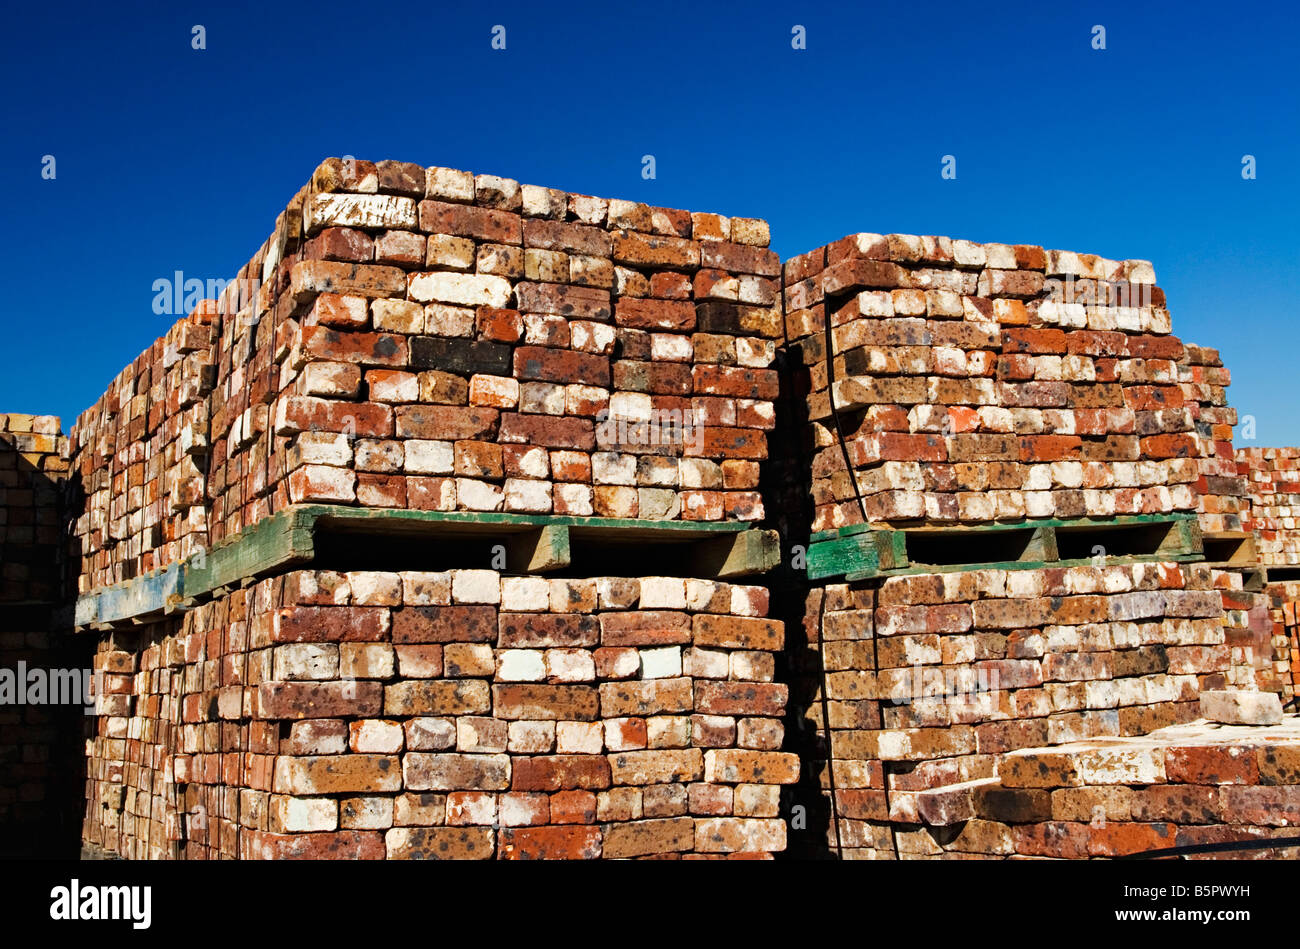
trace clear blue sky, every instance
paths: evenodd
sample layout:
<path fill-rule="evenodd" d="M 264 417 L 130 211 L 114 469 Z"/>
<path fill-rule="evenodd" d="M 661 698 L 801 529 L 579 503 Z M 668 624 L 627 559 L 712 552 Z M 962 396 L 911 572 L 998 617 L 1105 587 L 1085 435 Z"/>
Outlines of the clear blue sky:
<path fill-rule="evenodd" d="M 170 321 L 152 313 L 153 281 L 173 274 L 229 279 L 269 233 L 276 215 L 324 156 L 390 158 L 498 174 L 531 183 L 673 207 L 767 218 L 783 258 L 856 231 L 937 234 L 1153 260 L 1182 339 L 1220 348 L 1233 374 L 1232 403 L 1257 419 L 1257 445 L 1300 444 L 1297 293 L 1298 91 L 1295 51 L 1300 15 L 1283 4 L 1134 3 L 852 4 L 816 9 L 800 3 L 496 3 L 487 4 L 315 3 L 101 4 L 10 4 L 3 33 L 4 133 L 0 162 L 6 184 L 2 245 L 9 276 L 0 303 L 0 410 L 61 414 L 66 427 Z M 942 180 L 939 162 L 947 153 L 957 157 L 957 180 Z M 41 180 L 41 160 L 48 153 L 57 160 L 57 179 Z M 657 179 L 640 178 L 644 154 L 656 156 Z M 206 27 L 206 51 L 190 48 L 194 24 Z M 1093 25 L 1106 27 L 1106 50 L 1091 49 Z M 506 26 L 506 50 L 491 50 L 491 30 Z M 807 49 L 790 48 L 795 24 L 806 27 Z M 1245 154 L 1257 159 L 1257 179 L 1240 176 Z"/>

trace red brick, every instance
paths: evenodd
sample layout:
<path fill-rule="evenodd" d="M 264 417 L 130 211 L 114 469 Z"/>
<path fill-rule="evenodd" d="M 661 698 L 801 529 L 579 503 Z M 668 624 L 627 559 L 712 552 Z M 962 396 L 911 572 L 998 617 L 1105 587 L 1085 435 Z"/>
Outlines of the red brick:
<path fill-rule="evenodd" d="M 500 832 L 500 855 L 502 859 L 537 859 L 568 860 L 595 859 L 601 856 L 601 830 L 593 826 L 573 827 L 546 827 L 502 828 Z"/>
<path fill-rule="evenodd" d="M 426 232 L 446 234 L 505 244 L 520 244 L 522 239 L 521 217 L 509 212 L 425 199 L 419 206 L 420 229 Z"/>
<path fill-rule="evenodd" d="M 616 325 L 637 329 L 686 331 L 694 329 L 696 321 L 695 307 L 691 302 L 656 299 L 623 298 L 618 301 L 615 312 Z"/>
<path fill-rule="evenodd" d="M 701 614 L 694 616 L 692 623 L 694 645 L 712 646 L 730 649 L 749 649 L 779 651 L 783 646 L 783 624 L 778 621 L 754 618 Z"/>
<path fill-rule="evenodd" d="M 381 683 L 368 681 L 335 681 L 317 682 L 295 681 L 291 682 L 263 682 L 258 687 L 256 702 L 255 717 L 263 719 L 296 720 L 324 718 L 333 716 L 360 717 L 377 715 L 383 707 Z"/>
<path fill-rule="evenodd" d="M 515 287 L 518 310 L 527 313 L 552 314 L 572 319 L 608 322 L 611 316 L 610 295 L 608 291 L 594 288 L 554 284 L 520 282 Z"/>
<path fill-rule="evenodd" d="M 378 642 L 385 638 L 390 626 L 389 609 L 377 607 L 353 607 L 331 606 L 327 607 L 293 606 L 276 610 L 272 626 L 272 641 L 279 643 L 316 642 Z"/>
<path fill-rule="evenodd" d="M 591 790 L 601 790 L 611 786 L 610 762 L 603 755 L 561 755 L 557 756 L 515 757 L 512 763 L 512 791 L 555 791 L 577 788 Z"/>
<path fill-rule="evenodd" d="M 789 686 L 779 683 L 761 683 L 702 681 L 695 685 L 695 710 L 706 714 L 783 716 L 788 698 Z"/>
<path fill-rule="evenodd" d="M 658 610 L 642 610 L 630 612 L 609 612 L 600 615 L 601 643 L 605 646 L 645 646 L 683 644 L 691 641 L 692 621 L 688 614 L 679 612 Z"/>
<path fill-rule="evenodd" d="M 570 384 L 582 384 L 606 387 L 610 384 L 610 363 L 606 357 L 568 350 L 552 349 L 533 346 L 520 346 L 514 352 L 514 376 L 521 380 L 538 380 Z"/>
<path fill-rule="evenodd" d="M 393 612 L 392 629 L 392 642 L 399 643 L 494 642 L 497 635 L 497 609 L 489 604 L 488 605 L 405 607 Z"/>
<path fill-rule="evenodd" d="M 489 408 L 431 405 L 409 405 L 398 407 L 396 411 L 396 435 L 401 438 L 444 440 L 457 440 L 490 437 L 494 433 L 499 417 L 497 410 Z"/>

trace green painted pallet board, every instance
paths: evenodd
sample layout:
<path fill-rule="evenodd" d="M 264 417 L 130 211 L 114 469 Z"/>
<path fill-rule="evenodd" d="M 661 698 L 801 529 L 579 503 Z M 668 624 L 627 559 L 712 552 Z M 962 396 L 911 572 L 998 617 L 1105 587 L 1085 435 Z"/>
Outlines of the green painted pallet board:
<path fill-rule="evenodd" d="M 1189 511 L 1162 514 L 1120 515 L 1108 518 L 1079 518 L 1067 519 L 1047 518 L 1010 521 L 999 521 L 977 524 L 959 524 L 949 525 L 920 524 L 913 526 L 892 526 L 875 523 L 861 523 L 815 532 L 809 537 L 812 543 L 877 531 L 920 531 L 936 532 L 1020 530 L 1037 527 L 1092 528 L 1164 523 L 1179 521 L 1196 521 L 1197 515 Z"/>
<path fill-rule="evenodd" d="M 1107 562 L 1128 562 L 1203 559 L 1203 543 L 1195 514 L 1179 514 L 1135 515 L 1106 519 L 1039 519 L 971 526 L 923 526 L 891 529 L 870 525 L 853 525 L 830 532 L 819 532 L 807 550 L 808 578 L 814 580 L 842 577 L 857 579 L 901 573 L 948 572 L 1015 565 L 1017 569 L 1036 566 L 1087 564 L 1094 558 L 1061 558 L 1062 538 L 1078 541 L 1079 536 L 1097 535 L 1097 539 L 1104 540 L 1106 531 L 1169 527 L 1152 553 L 1111 554 Z M 946 538 L 967 543 L 982 537 L 1009 539 L 1014 531 L 1025 535 L 1022 548 L 1013 559 L 972 560 L 962 563 L 934 563 L 924 559 L 922 552 L 909 550 L 908 541 L 933 543 Z"/>
<path fill-rule="evenodd" d="M 255 577 L 312 563 L 316 555 L 315 538 L 318 529 L 373 535 L 423 534 L 437 537 L 475 535 L 502 536 L 506 541 L 508 570 L 519 573 L 545 572 L 569 566 L 573 540 L 607 543 L 684 545 L 687 551 L 683 563 L 698 575 L 733 579 L 765 573 L 779 562 L 779 538 L 775 531 L 759 530 L 740 522 L 677 522 L 589 517 L 352 508 L 328 505 L 295 505 L 265 519 L 207 551 L 201 551 L 185 561 L 141 577 L 95 590 L 77 598 L 73 620 L 78 627 L 102 626 L 184 609 L 217 590 L 235 587 Z"/>

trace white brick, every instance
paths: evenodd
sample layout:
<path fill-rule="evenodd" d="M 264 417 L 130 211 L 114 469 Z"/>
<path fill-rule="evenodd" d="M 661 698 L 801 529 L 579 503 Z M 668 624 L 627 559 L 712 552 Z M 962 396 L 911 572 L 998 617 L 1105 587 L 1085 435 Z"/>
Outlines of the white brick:
<path fill-rule="evenodd" d="M 549 605 L 549 591 L 550 583 L 547 579 L 539 577 L 508 577 L 502 579 L 502 592 L 501 609 L 506 611 L 521 612 L 545 612 Z"/>
<path fill-rule="evenodd" d="M 680 647 L 673 646 L 660 648 L 646 649 L 641 649 L 639 654 L 641 666 L 640 674 L 642 679 L 668 678 L 682 676 L 682 655 Z"/>
<path fill-rule="evenodd" d="M 556 749 L 558 754 L 600 754 L 603 750 L 603 730 L 601 722 L 562 722 L 556 724 Z"/>
<path fill-rule="evenodd" d="M 454 602 L 460 604 L 499 604 L 501 595 L 500 576 L 493 570 L 454 570 L 452 574 L 452 597 Z"/>
<path fill-rule="evenodd" d="M 640 609 L 657 609 L 684 610 L 687 606 L 685 581 L 679 578 L 665 577 L 644 577 L 641 582 L 641 590 Z"/>
<path fill-rule="evenodd" d="M 409 294 L 412 299 L 422 302 L 432 301 L 470 306 L 504 307 L 511 296 L 511 287 L 508 281 L 497 276 L 444 273 L 417 273 L 409 278 Z"/>
<path fill-rule="evenodd" d="M 522 649 L 508 649 L 500 652 L 498 658 L 497 679 L 501 681 L 515 682 L 528 681 L 542 681 L 547 677 L 547 671 L 544 655 L 541 650 Z"/>

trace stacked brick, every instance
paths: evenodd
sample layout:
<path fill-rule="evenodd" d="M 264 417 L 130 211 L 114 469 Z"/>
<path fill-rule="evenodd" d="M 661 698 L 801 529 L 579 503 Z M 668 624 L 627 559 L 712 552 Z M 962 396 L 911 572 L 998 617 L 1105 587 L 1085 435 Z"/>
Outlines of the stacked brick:
<path fill-rule="evenodd" d="M 258 265 L 268 281 L 222 329 L 219 389 L 214 397 L 212 486 L 214 533 L 228 534 L 289 503 L 312 501 L 369 506 L 661 519 L 756 520 L 763 518 L 757 473 L 773 418 L 775 340 L 780 336 L 779 265 L 763 221 L 673 210 L 577 195 L 444 168 L 333 160 L 323 164 L 286 214 Z"/>
<path fill-rule="evenodd" d="M 847 857 L 904 852 L 900 835 L 919 829 L 918 794 L 940 786 L 997 776 L 998 756 L 1018 749 L 1090 739 L 1139 735 L 1197 718 L 1200 691 L 1224 687 L 1230 656 L 1224 637 L 1220 596 L 1205 565 L 1140 563 L 1114 566 L 975 571 L 893 577 L 878 583 L 831 584 L 810 593 L 804 627 L 826 665 L 824 694 L 791 699 L 830 740 L 831 767 L 821 769 L 821 786 L 832 795 L 837 824 L 828 828 L 830 844 Z"/>
<path fill-rule="evenodd" d="M 78 593 L 125 580 L 177 561 L 208 545 L 206 472 L 208 447 L 208 394 L 216 377 L 212 349 L 215 309 L 207 303 L 176 323 L 112 381 L 107 392 L 79 417 L 71 433 L 74 496 L 69 514 L 80 555 Z"/>
<path fill-rule="evenodd" d="M 65 543 L 59 511 L 61 484 L 66 478 L 69 466 L 68 440 L 60 432 L 60 419 L 52 416 L 37 416 L 0 413 L 0 603 L 33 602 L 56 602 L 63 594 L 60 566 Z"/>
<path fill-rule="evenodd" d="M 788 261 L 784 267 L 786 336 L 805 364 L 815 530 L 876 521 L 976 522 L 1037 517 L 1077 518 L 1195 510 L 1197 469 L 1194 421 L 1178 381 L 1182 343 L 1170 333 L 1170 318 L 1149 262 L 1117 261 L 1030 246 L 973 243 L 940 237 L 856 234 Z"/>
<path fill-rule="evenodd" d="M 1059 746 L 1011 752 L 1000 759 L 998 778 L 979 780 L 922 794 L 918 808 L 927 825 L 897 834 L 898 855 L 907 858 L 1107 858 L 1138 852 L 1241 841 L 1294 840 L 1294 829 L 1300 821 L 1300 724 L 1291 717 L 1272 727 L 1208 725 L 1204 722 L 1166 728 L 1142 738 L 1113 741 L 1080 741 Z M 1284 859 L 1293 856 L 1291 848 L 1261 849 L 1190 854 L 1201 859 Z"/>
<path fill-rule="evenodd" d="M 1253 532 L 1260 562 L 1268 571 L 1268 582 L 1263 595 L 1267 602 L 1268 618 L 1263 627 L 1271 633 L 1274 661 L 1284 698 L 1291 699 L 1296 693 L 1296 673 L 1300 647 L 1296 625 L 1297 605 L 1300 601 L 1300 585 L 1291 573 L 1300 563 L 1300 534 L 1297 530 L 1297 515 L 1300 511 L 1300 448 L 1238 448 L 1235 456 L 1250 496 L 1249 516 L 1245 527 Z"/>
<path fill-rule="evenodd" d="M 265 580 L 134 635 L 115 633 L 103 640 L 95 662 L 105 681 L 91 753 L 86 840 L 128 857 L 539 858 L 762 856 L 785 848 L 780 787 L 797 779 L 800 762 L 781 748 L 787 687 L 775 681 L 775 655 L 783 646 L 782 624 L 766 619 L 767 593 L 759 587 L 661 577 L 546 580 L 477 570 L 424 573 L 303 571 Z"/>
<path fill-rule="evenodd" d="M 1290 701 L 1297 693 L 1296 673 L 1300 668 L 1300 579 L 1274 580 L 1267 585 L 1268 616 L 1274 647 L 1274 656 L 1279 664 L 1279 676 L 1283 701 Z"/>
<path fill-rule="evenodd" d="M 84 684 L 79 657 L 89 644 L 75 642 L 54 620 L 54 612 L 65 592 L 65 550 L 61 504 L 69 463 L 68 442 L 56 417 L 0 413 L 0 856 L 72 856 L 75 838 L 67 819 L 80 796 Z"/>
<path fill-rule="evenodd" d="M 1188 344 L 1178 367 L 1184 399 L 1193 416 L 1199 473 L 1197 483 L 1198 519 L 1202 532 L 1208 537 L 1227 532 L 1238 534 L 1246 530 L 1251 508 L 1245 478 L 1240 475 L 1232 441 L 1233 427 L 1237 422 L 1237 411 L 1228 405 L 1227 390 L 1231 377 L 1217 350 Z M 1225 639 L 1233 653 L 1227 681 L 1235 688 L 1277 691 L 1290 662 L 1278 654 L 1268 613 L 1267 597 L 1262 590 L 1247 588 L 1254 585 L 1256 562 L 1246 562 L 1238 568 L 1214 570 L 1214 583 L 1223 592 Z M 1214 559 L 1212 541 L 1208 558 Z"/>
<path fill-rule="evenodd" d="M 1226 389 L 1230 383 L 1230 371 L 1223 365 L 1218 350 L 1186 343 L 1183 357 L 1179 364 L 1179 377 L 1184 399 L 1192 415 L 1199 472 L 1197 484 L 1199 522 L 1203 532 L 1243 531 L 1250 504 L 1244 479 L 1239 472 L 1232 444 L 1232 429 L 1237 423 L 1237 411 L 1228 405 Z"/>
<path fill-rule="evenodd" d="M 1245 478 L 1250 496 L 1250 516 L 1247 528 L 1255 533 L 1260 562 L 1267 566 L 1300 566 L 1300 481 L 1300 448 L 1237 448 L 1236 457 L 1241 475 Z"/>

